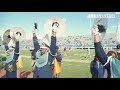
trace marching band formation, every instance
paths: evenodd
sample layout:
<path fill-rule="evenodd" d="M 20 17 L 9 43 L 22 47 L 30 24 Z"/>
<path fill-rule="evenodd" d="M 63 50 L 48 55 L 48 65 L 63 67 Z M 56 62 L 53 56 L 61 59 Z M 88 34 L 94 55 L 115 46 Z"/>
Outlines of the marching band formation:
<path fill-rule="evenodd" d="M 45 28 L 48 32 L 45 37 L 49 34 L 51 35 L 50 40 L 49 40 L 45 38 L 39 43 L 38 38 L 36 34 L 37 27 L 37 23 L 35 23 L 34 30 L 31 32 L 33 36 L 33 42 L 34 48 L 31 53 L 31 57 L 33 61 L 32 63 L 33 73 L 32 78 L 59 78 L 59 74 L 61 71 L 61 64 L 62 56 L 60 52 L 58 51 L 59 47 L 56 44 L 57 35 L 61 34 L 61 33 L 65 32 L 66 28 L 65 22 L 63 21 L 58 17 L 50 17 L 46 22 L 44 26 L 45 26 Z M 95 57 L 93 61 L 91 61 L 90 66 L 90 71 L 92 75 L 92 78 L 120 78 L 120 42 L 119 35 L 120 26 L 118 26 L 116 38 L 117 45 L 116 47 L 117 49 L 116 53 L 111 51 L 107 55 L 102 47 L 101 43 L 105 36 L 107 28 L 108 20 L 109 19 L 103 18 L 98 18 L 96 19 L 95 19 L 91 32 L 93 38 L 95 50 Z M 20 56 L 20 50 L 19 43 L 24 40 L 25 34 L 23 29 L 19 27 L 14 27 L 5 31 L 3 37 L 3 41 L 2 41 L 6 51 L 6 55 L 5 57 L 0 59 L 0 75 L 3 69 L 7 72 L 5 72 L 5 77 L 8 78 L 18 78 L 17 75 L 17 68 L 16 63 L 19 61 L 17 61 Z M 90 53 L 90 49 L 88 49 L 88 56 L 86 56 L 87 59 L 89 55 L 91 58 Z M 4 64 L 2 63 L 5 62 Z"/>

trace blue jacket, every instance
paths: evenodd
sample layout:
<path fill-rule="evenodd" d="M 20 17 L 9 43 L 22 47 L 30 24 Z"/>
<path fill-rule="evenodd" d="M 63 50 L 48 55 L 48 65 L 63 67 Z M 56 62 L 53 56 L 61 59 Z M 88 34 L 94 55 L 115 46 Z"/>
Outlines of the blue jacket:
<path fill-rule="evenodd" d="M 107 62 L 108 58 L 102 47 L 100 42 L 96 43 L 94 43 L 95 48 L 95 52 L 97 57 L 99 60 L 103 65 Z M 107 68 L 108 74 L 108 78 L 112 77 L 111 76 L 110 66 L 110 62 L 106 65 L 105 66 L 106 70 Z"/>
<path fill-rule="evenodd" d="M 32 60 L 35 60 L 36 54 L 35 49 L 31 52 L 32 58 Z"/>
<path fill-rule="evenodd" d="M 51 52 L 51 54 L 49 53 L 49 55 L 48 55 L 48 61 L 47 64 L 45 66 L 39 68 L 36 66 L 34 71 L 34 76 L 32 77 L 37 78 L 38 76 L 39 78 L 52 78 L 52 62 L 53 62 L 54 56 L 51 56 L 56 54 L 56 37 L 51 36 L 51 45 L 50 45 L 50 52 Z M 33 37 L 33 43 L 34 43 L 35 53 L 40 49 L 40 46 L 37 37 Z M 36 56 L 35 56 L 35 60 L 36 60 Z M 51 54 L 53 54 L 51 55 Z"/>
<path fill-rule="evenodd" d="M 93 61 L 91 61 L 90 66 L 90 71 L 92 75 L 92 78 L 104 78 L 104 75 L 105 69 L 100 62 L 99 65 L 97 62 Z"/>
<path fill-rule="evenodd" d="M 17 41 L 16 44 L 14 53 L 13 60 L 16 61 L 18 59 L 19 55 L 19 41 Z M 5 47 L 6 51 L 10 50 L 9 49 L 9 48 L 6 44 Z"/>
<path fill-rule="evenodd" d="M 16 41 L 16 44 L 14 54 L 12 61 L 11 61 L 7 63 L 6 62 L 5 69 L 7 69 L 7 67 L 10 63 L 12 65 L 14 69 L 13 68 L 13 72 L 8 72 L 10 71 L 6 70 L 6 78 L 17 78 L 17 76 L 16 69 L 17 71 L 16 62 L 17 58 L 18 60 L 19 54 L 19 41 Z M 10 49 L 9 48 L 6 44 L 5 47 L 6 51 Z"/>

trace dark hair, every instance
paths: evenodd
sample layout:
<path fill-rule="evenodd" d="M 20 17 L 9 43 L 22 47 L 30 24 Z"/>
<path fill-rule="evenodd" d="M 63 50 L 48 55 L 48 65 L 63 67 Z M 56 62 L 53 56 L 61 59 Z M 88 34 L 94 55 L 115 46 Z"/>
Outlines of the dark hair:
<path fill-rule="evenodd" d="M 107 54 L 107 56 L 111 56 L 113 54 L 117 55 L 116 54 L 114 51 L 109 51 Z"/>
<path fill-rule="evenodd" d="M 54 24 L 56 24 L 58 28 L 59 24 L 58 22 L 53 22 L 52 24 L 52 28 Z"/>
<path fill-rule="evenodd" d="M 93 62 L 96 62 L 98 59 L 96 55 L 95 54 Z"/>
<path fill-rule="evenodd" d="M 97 59 L 98 60 L 96 55 L 95 54 L 94 59 L 92 62 L 93 62 L 93 66 L 97 65 L 96 64 Z"/>

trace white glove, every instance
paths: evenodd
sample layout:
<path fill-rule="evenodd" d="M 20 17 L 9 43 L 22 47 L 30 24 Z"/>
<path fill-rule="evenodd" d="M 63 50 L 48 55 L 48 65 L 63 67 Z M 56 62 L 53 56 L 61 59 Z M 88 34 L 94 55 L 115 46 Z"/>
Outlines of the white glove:
<path fill-rule="evenodd" d="M 57 31 L 59 27 L 55 26 L 52 28 L 52 31 L 57 32 Z"/>
<path fill-rule="evenodd" d="M 16 35 L 16 39 L 19 40 L 20 34 L 21 33 L 17 33 Z"/>
<path fill-rule="evenodd" d="M 92 34 L 96 35 L 99 34 L 100 34 L 99 31 L 97 24 L 96 26 L 95 24 L 92 30 Z"/>

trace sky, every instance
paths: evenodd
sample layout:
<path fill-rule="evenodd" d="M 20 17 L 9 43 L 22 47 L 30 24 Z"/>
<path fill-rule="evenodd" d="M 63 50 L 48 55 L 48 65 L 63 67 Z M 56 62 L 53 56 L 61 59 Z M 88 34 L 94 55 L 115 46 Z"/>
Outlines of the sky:
<path fill-rule="evenodd" d="M 119 13 L 116 14 L 116 12 L 0 12 L 0 36 L 2 37 L 5 31 L 10 28 L 13 27 L 22 27 L 26 33 L 27 37 L 26 37 L 27 39 L 32 38 L 31 35 L 32 35 L 32 31 L 34 27 L 34 22 L 37 22 L 38 25 L 39 35 L 45 35 L 47 33 L 44 29 L 44 26 L 45 22 L 49 17 L 56 16 L 60 17 L 65 23 L 66 25 L 66 32 L 61 35 L 61 36 L 76 35 L 90 35 L 90 28 L 94 21 L 94 18 L 89 17 L 89 15 L 94 14 L 105 15 L 109 14 L 109 17 L 111 14 L 111 18 L 110 16 L 108 23 L 108 28 L 107 32 L 110 33 L 115 33 L 116 29 L 117 24 L 118 26 L 119 18 Z"/>

